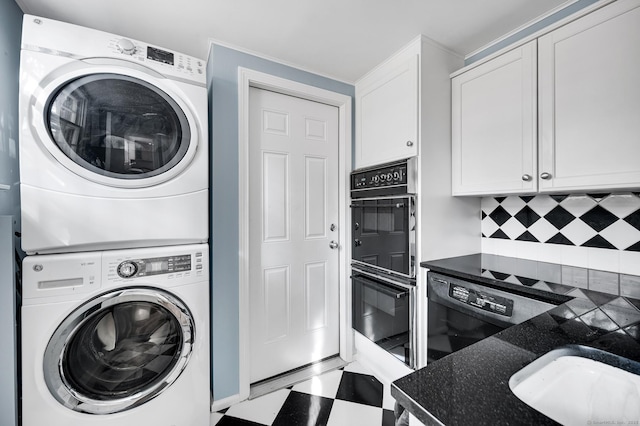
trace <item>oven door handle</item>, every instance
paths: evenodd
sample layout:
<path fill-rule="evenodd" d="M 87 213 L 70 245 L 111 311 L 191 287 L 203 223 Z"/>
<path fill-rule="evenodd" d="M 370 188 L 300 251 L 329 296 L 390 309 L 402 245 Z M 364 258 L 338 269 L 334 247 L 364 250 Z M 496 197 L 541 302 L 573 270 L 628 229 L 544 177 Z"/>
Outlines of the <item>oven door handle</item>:
<path fill-rule="evenodd" d="M 415 284 L 404 283 L 397 280 L 393 278 L 388 278 L 384 276 L 373 273 L 369 271 L 366 271 L 358 267 L 358 265 L 354 262 L 352 265 L 352 270 L 354 275 L 350 277 L 352 278 L 356 277 L 360 278 L 361 277 L 377 283 L 381 282 L 386 283 L 395 288 L 400 288 L 410 292 L 415 290 Z M 415 282 L 415 280 L 410 280 L 411 282 Z"/>
<path fill-rule="evenodd" d="M 360 281 L 364 284 L 375 289 L 375 290 L 397 299 L 409 294 L 410 290 L 404 290 L 406 289 L 399 290 L 393 289 L 391 285 L 386 285 L 372 280 L 367 278 L 362 275 L 354 275 L 351 279 L 356 279 Z"/>

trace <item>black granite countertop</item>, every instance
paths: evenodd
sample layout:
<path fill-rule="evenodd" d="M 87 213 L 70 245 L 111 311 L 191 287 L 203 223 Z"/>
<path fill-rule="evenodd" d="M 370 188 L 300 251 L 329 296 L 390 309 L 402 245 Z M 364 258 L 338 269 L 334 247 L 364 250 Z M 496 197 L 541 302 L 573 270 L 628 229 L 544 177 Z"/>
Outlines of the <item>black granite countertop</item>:
<path fill-rule="evenodd" d="M 392 383 L 391 394 L 398 402 L 425 424 L 462 425 L 466 424 L 483 425 L 543 425 L 557 423 L 519 400 L 510 390 L 508 383 L 511 376 L 525 366 L 551 350 L 567 345 L 581 345 L 599 349 L 640 362 L 640 277 L 561 265 L 485 254 L 478 254 L 420 263 L 423 268 L 491 286 L 555 300 L 558 306 L 521 324 L 516 325 L 443 358 Z"/>

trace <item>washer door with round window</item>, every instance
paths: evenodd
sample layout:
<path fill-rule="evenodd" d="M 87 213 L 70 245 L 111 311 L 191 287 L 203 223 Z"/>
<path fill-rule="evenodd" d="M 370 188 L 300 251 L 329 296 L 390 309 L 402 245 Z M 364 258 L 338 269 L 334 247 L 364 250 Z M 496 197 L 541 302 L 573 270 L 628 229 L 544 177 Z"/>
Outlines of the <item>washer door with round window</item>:
<path fill-rule="evenodd" d="M 62 322 L 49 341 L 44 356 L 44 371 L 45 381 L 50 392 L 61 404 L 75 411 L 93 414 L 109 414 L 124 411 L 140 405 L 160 394 L 179 378 L 189 361 L 195 336 L 194 321 L 189 310 L 180 299 L 167 292 L 155 288 L 140 287 L 122 289 L 101 295 L 83 304 Z"/>

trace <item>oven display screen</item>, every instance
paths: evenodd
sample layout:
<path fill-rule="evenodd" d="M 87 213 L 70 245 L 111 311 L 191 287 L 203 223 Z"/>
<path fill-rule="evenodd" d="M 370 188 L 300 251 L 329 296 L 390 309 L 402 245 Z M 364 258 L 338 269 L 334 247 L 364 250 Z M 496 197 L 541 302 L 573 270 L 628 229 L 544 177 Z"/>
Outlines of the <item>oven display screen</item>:
<path fill-rule="evenodd" d="M 147 59 L 153 60 L 159 62 L 171 65 L 174 65 L 174 54 L 170 52 L 159 49 L 149 46 L 147 48 Z"/>

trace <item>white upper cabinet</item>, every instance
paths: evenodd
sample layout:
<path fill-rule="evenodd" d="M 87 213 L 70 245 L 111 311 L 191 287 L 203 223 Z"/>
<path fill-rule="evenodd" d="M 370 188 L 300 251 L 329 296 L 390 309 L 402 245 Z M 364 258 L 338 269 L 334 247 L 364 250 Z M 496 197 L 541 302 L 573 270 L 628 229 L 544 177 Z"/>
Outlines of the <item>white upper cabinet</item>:
<path fill-rule="evenodd" d="M 419 69 L 418 54 L 409 53 L 397 56 L 380 66 L 356 83 L 356 139 L 355 158 L 356 168 L 375 165 L 418 155 L 418 104 L 419 90 L 418 83 Z"/>
<path fill-rule="evenodd" d="M 618 0 L 541 36 L 535 40 L 453 76 L 452 84 L 452 195 L 479 195 L 524 194 L 538 192 L 607 191 L 640 188 L 640 0 Z"/>
<path fill-rule="evenodd" d="M 539 38 L 540 175 L 540 192 L 548 192 L 562 190 L 608 190 L 640 187 L 640 0 L 620 0 Z"/>
<path fill-rule="evenodd" d="M 534 40 L 452 79 L 452 195 L 467 195 L 523 193 L 535 192 L 537 188 L 537 130 L 536 112 L 537 98 L 536 61 L 536 41 Z"/>

